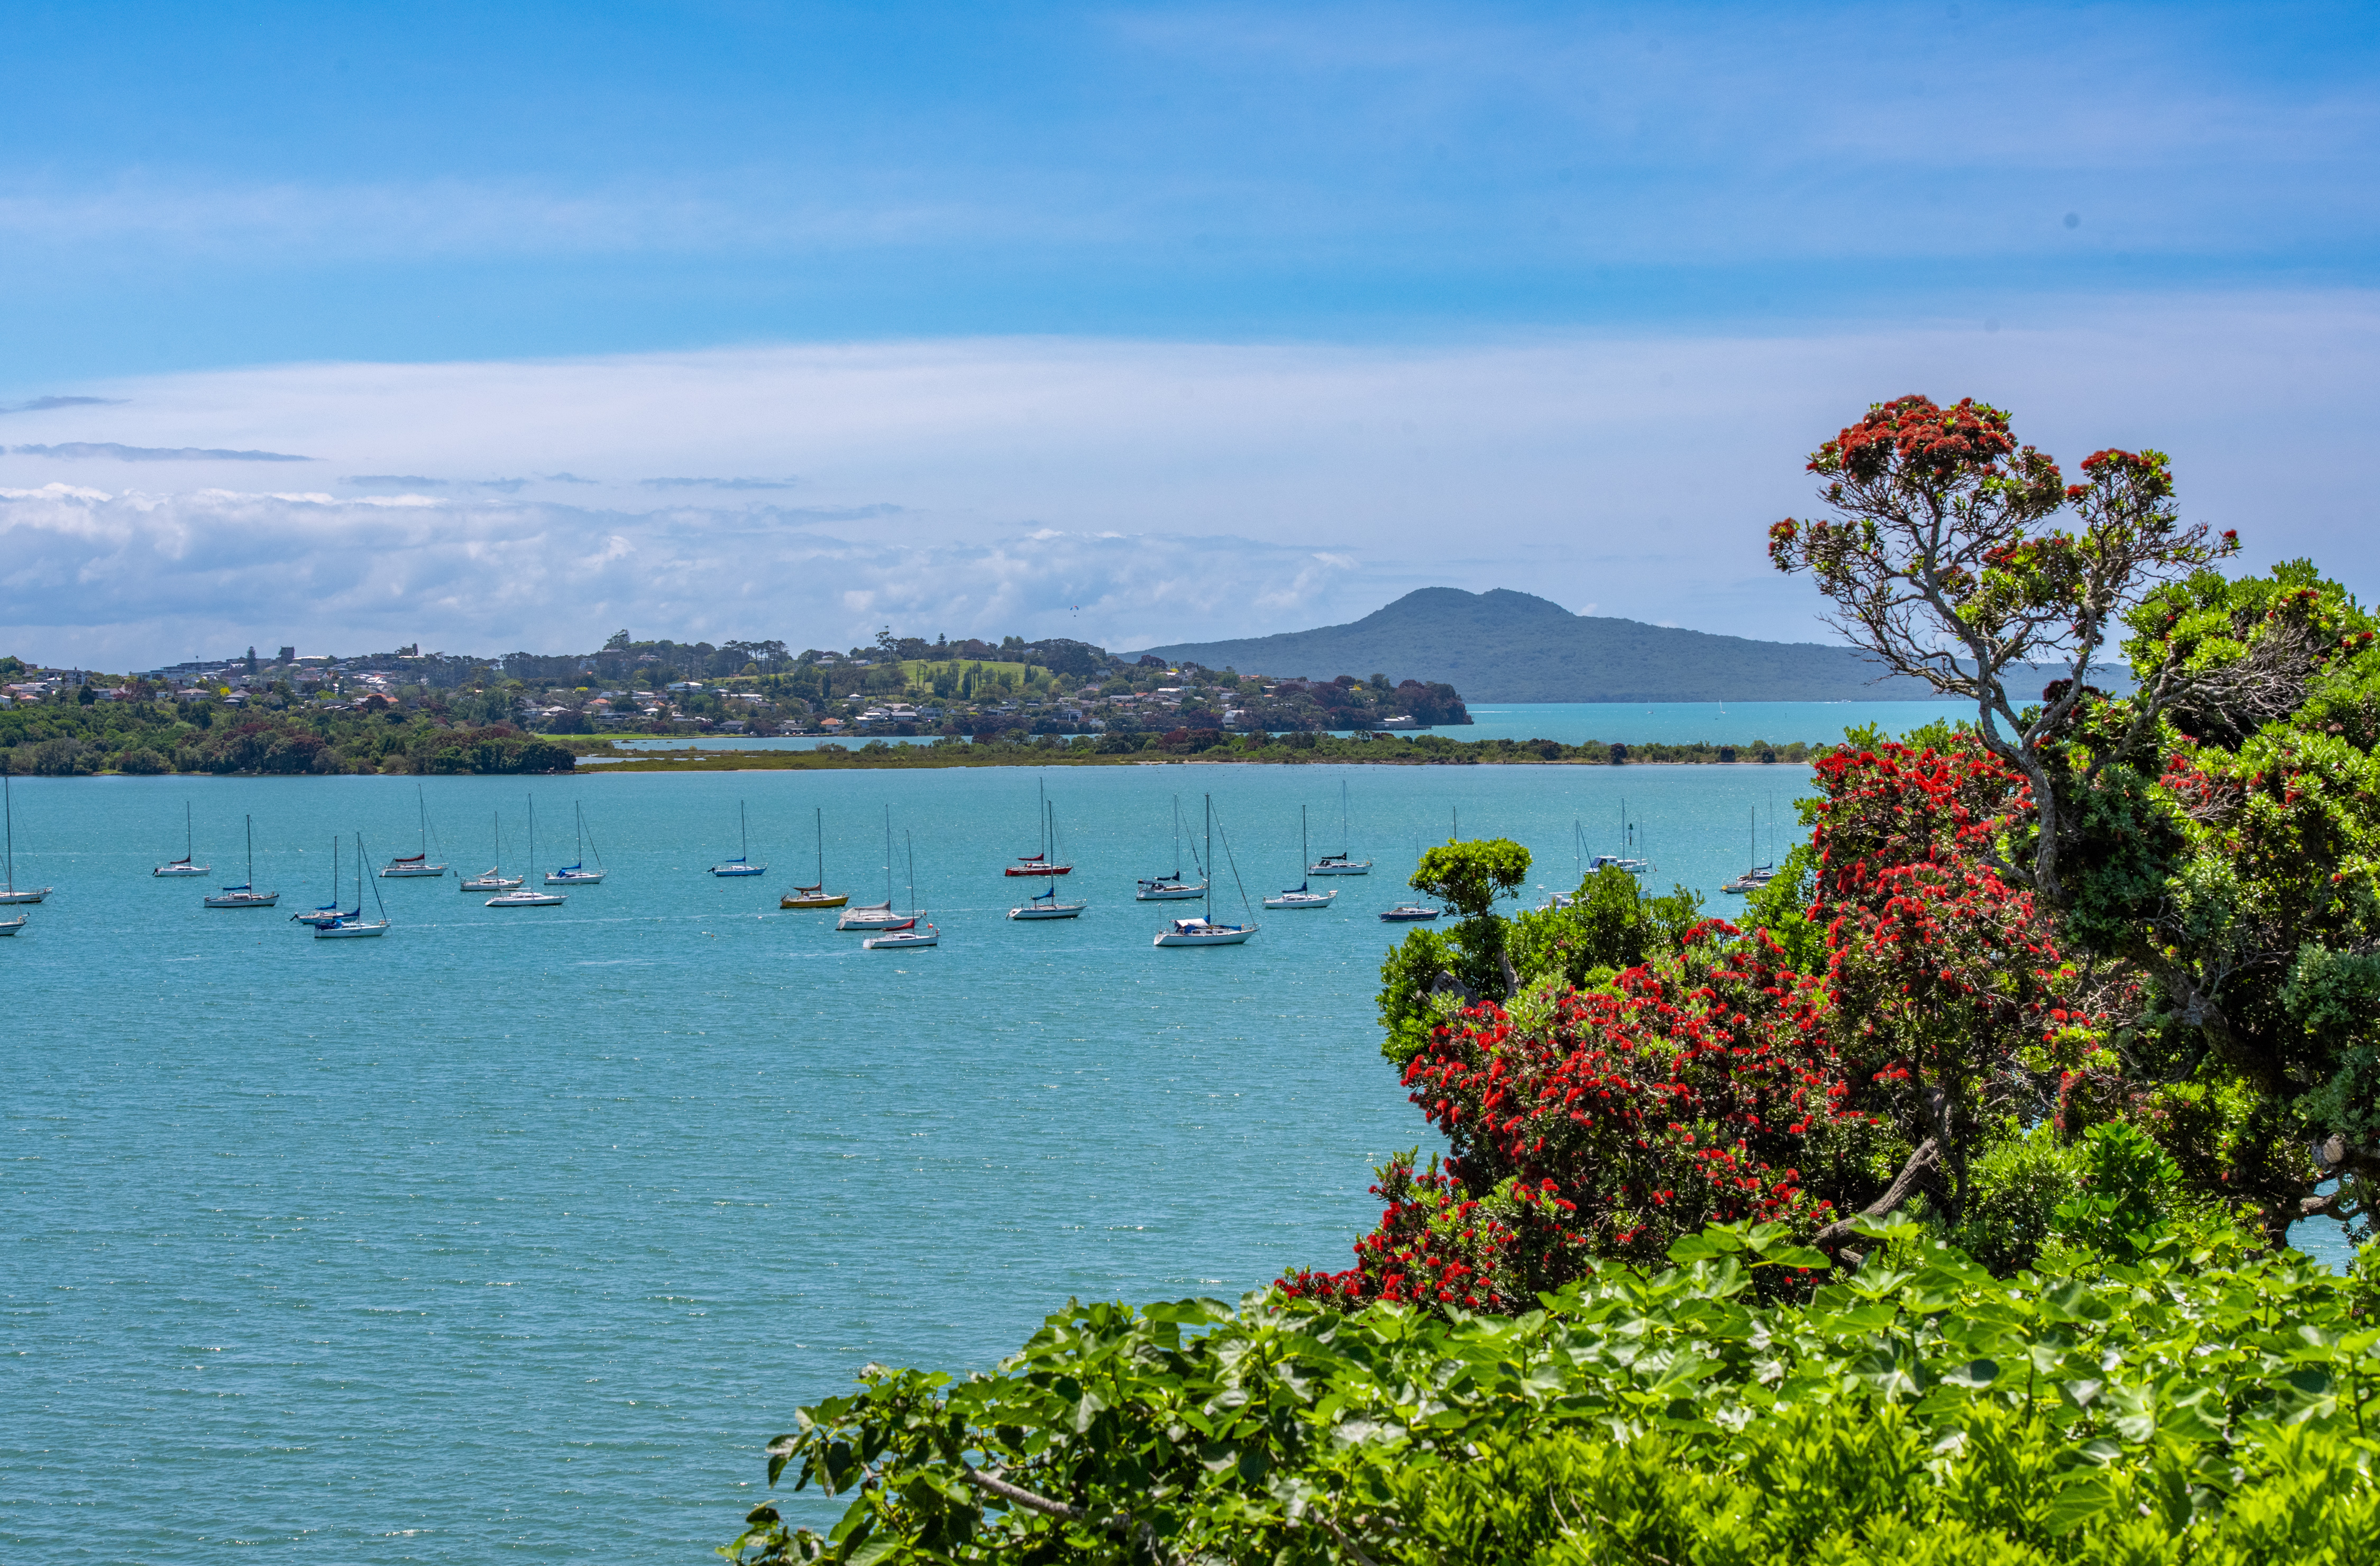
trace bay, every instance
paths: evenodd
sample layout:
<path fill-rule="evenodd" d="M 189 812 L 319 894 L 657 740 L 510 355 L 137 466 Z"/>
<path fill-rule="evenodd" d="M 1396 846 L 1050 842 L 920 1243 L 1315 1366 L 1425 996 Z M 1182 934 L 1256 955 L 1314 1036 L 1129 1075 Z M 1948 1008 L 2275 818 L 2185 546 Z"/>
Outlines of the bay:
<path fill-rule="evenodd" d="M 362 831 L 376 863 L 415 849 L 415 779 L 18 779 L 18 880 L 59 889 L 0 950 L 9 1221 L 0 1257 L 0 1557 L 11 1560 L 706 1559 L 763 1491 L 760 1444 L 870 1360 L 960 1369 L 990 1365 L 1068 1298 L 1233 1297 L 1299 1264 L 1338 1267 L 1377 1212 L 1369 1167 L 1430 1136 L 1379 1058 L 1372 997 L 1415 851 L 1449 834 L 1513 836 L 1537 854 L 1538 886 L 1569 885 L 1577 850 L 1611 848 L 1623 795 L 1667 882 L 1714 889 L 1743 865 L 1752 812 L 1791 816 L 1801 767 L 1202 767 L 1052 769 L 1047 779 L 1084 920 L 1037 925 L 1002 917 L 1030 886 L 998 870 L 1036 845 L 1036 772 L 1016 769 L 427 779 L 419 794 L 458 872 L 481 869 L 499 812 L 513 868 L 532 789 L 545 866 L 565 862 L 573 807 L 583 804 L 611 875 L 555 910 L 492 911 L 445 881 L 373 881 L 395 923 L 384 940 L 317 943 L 285 916 L 327 896 L 331 836 Z M 1245 948 L 1153 949 L 1168 905 L 1131 902 L 1133 877 L 1172 868 L 1172 801 L 1194 823 L 1209 788 L 1249 896 L 1298 880 L 1300 807 L 1318 853 L 1337 849 L 1340 781 L 1351 784 L 1354 849 L 1380 862 L 1324 912 L 1267 912 Z M 884 897 L 887 808 L 945 942 L 935 950 L 866 953 L 825 914 L 778 911 L 781 889 L 811 875 L 813 809 L 824 812 L 829 883 L 867 901 Z M 238 881 L 242 814 L 257 821 L 257 884 L 284 893 L 276 911 L 205 911 L 201 886 L 147 874 L 179 852 L 186 800 L 217 880 Z M 714 880 L 704 867 L 733 855 L 741 801 L 765 878 Z"/>

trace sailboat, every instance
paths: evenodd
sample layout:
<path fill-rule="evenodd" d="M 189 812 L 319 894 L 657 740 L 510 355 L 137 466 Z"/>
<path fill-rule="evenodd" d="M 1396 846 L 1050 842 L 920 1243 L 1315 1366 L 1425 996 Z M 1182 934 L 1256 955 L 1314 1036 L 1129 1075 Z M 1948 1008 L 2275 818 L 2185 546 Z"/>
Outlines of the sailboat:
<path fill-rule="evenodd" d="M 1205 912 L 1201 917 L 1170 921 L 1168 927 L 1154 937 L 1153 945 L 1161 947 L 1243 945 L 1258 928 L 1252 917 L 1243 924 L 1220 924 L 1212 918 L 1211 874 L 1205 897 Z M 1211 794 L 1205 796 L 1207 840 L 1206 863 L 1211 864 L 1214 829 Z M 1244 909 L 1246 901 L 1244 886 L 1241 889 Z M 1235 886 L 1239 881 L 1233 862 Z"/>
<path fill-rule="evenodd" d="M 382 878 L 443 878 L 449 867 L 443 863 L 430 863 L 431 836 L 426 816 L 426 799 L 420 786 L 416 785 L 420 817 L 421 852 L 394 859 L 378 873 Z"/>
<path fill-rule="evenodd" d="M 1087 901 L 1066 902 L 1059 900 L 1058 888 L 1053 885 L 1028 899 L 1028 904 L 1010 910 L 1007 916 L 1012 921 L 1058 920 L 1076 918 L 1087 908 Z M 1054 859 L 1057 846 L 1053 807 L 1044 801 L 1047 829 L 1046 855 Z"/>
<path fill-rule="evenodd" d="M 1621 852 L 1618 854 L 1597 854 L 1588 861 L 1584 873 L 1590 874 L 1607 867 L 1617 868 L 1632 875 L 1641 875 L 1651 868 L 1649 860 L 1633 855 L 1629 850 L 1636 847 L 1635 826 L 1629 821 L 1623 795 L 1621 800 Z"/>
<path fill-rule="evenodd" d="M 820 910 L 844 907 L 848 899 L 848 894 L 830 894 L 824 889 L 823 856 L 822 807 L 814 807 L 818 850 L 816 884 L 796 887 L 781 898 L 781 909 Z"/>
<path fill-rule="evenodd" d="M 1191 900 L 1205 897 L 1207 890 L 1206 875 L 1202 866 L 1200 882 L 1196 885 L 1187 884 L 1179 867 L 1181 856 L 1181 832 L 1179 799 L 1177 794 L 1173 801 L 1174 870 L 1166 875 L 1139 878 L 1135 900 L 1147 901 L 1168 900 Z"/>
<path fill-rule="evenodd" d="M 1071 874 L 1072 865 L 1054 863 L 1051 851 L 1045 842 L 1043 850 L 1032 856 L 1020 856 L 1016 863 L 1005 867 L 1004 875 L 1011 877 L 1026 876 L 1056 876 Z M 1046 789 L 1042 787 L 1039 800 L 1041 810 L 1036 814 L 1047 813 Z M 1037 829 L 1042 825 L 1037 821 Z"/>
<path fill-rule="evenodd" d="M 6 816 L 6 871 L 5 890 L 0 890 L 0 904 L 12 905 L 37 904 L 44 900 L 54 888 L 46 887 L 19 889 L 15 887 L 13 876 L 13 796 L 9 790 L 8 773 L 0 768 L 0 813 Z"/>
<path fill-rule="evenodd" d="M 331 900 L 311 910 L 293 913 L 292 920 L 318 927 L 327 924 L 336 924 L 344 915 L 339 907 L 340 861 L 338 837 L 334 834 L 333 841 L 334 847 L 332 893 Z M 358 913 L 360 907 L 360 891 L 358 897 Z M 362 868 L 358 863 L 358 875 Z"/>
<path fill-rule="evenodd" d="M 903 949 L 935 947 L 939 945 L 939 932 L 931 923 L 920 923 L 920 915 L 913 913 L 907 923 L 886 933 L 868 937 L 861 943 L 866 949 Z M 909 899 L 914 910 L 917 904 L 913 842 L 908 842 Z"/>
<path fill-rule="evenodd" d="M 194 859 L 193 834 L 189 804 L 186 801 L 186 853 L 182 858 L 155 867 L 152 871 L 152 875 L 159 878 L 203 875 L 211 873 L 211 866 L 195 864 Z"/>
<path fill-rule="evenodd" d="M 372 891 L 382 917 L 375 923 L 360 919 L 360 904 L 364 881 L 365 850 L 358 832 L 357 862 L 358 907 L 353 912 L 342 915 L 331 923 L 315 924 L 314 937 L 338 939 L 376 937 L 384 935 L 389 927 L 390 921 L 375 883 Z"/>
<path fill-rule="evenodd" d="M 493 862 L 488 871 L 479 875 L 464 879 L 459 884 L 459 889 L 465 892 L 501 892 L 516 890 L 524 885 L 524 877 L 510 877 L 504 875 L 501 870 L 501 824 L 499 812 L 492 823 L 492 832 L 494 849 Z"/>
<path fill-rule="evenodd" d="M 892 899 L 892 840 L 889 804 L 885 807 L 886 879 L 887 899 L 880 904 L 853 906 L 838 918 L 836 927 L 838 931 L 864 930 L 896 931 L 912 928 L 916 922 L 916 913 L 901 914 L 893 912 Z"/>
<path fill-rule="evenodd" d="M 247 849 L 248 881 L 238 885 L 223 887 L 217 894 L 203 898 L 203 906 L 210 909 L 272 908 L 277 904 L 278 892 L 259 892 L 253 888 L 253 843 L 252 816 L 244 816 Z"/>
<path fill-rule="evenodd" d="M 517 885 L 514 888 L 487 899 L 484 906 L 491 908 L 545 907 L 562 905 L 566 899 L 565 895 L 541 891 Z M 533 866 L 535 860 L 534 818 L 534 803 L 532 796 L 528 803 L 528 825 L 529 862 Z M 550 885 L 555 876 L 549 875 L 547 880 Z"/>
<path fill-rule="evenodd" d="M 546 874 L 544 879 L 546 885 L 589 885 L 601 883 L 608 872 L 602 867 L 599 849 L 596 852 L 597 868 L 591 871 L 585 868 L 584 860 L 592 841 L 584 826 L 582 803 L 575 806 L 579 855 L 574 863 Z"/>
<path fill-rule="evenodd" d="M 1725 884 L 1721 889 L 1726 894 L 1744 894 L 1766 886 L 1776 875 L 1774 863 L 1758 863 L 1758 835 L 1757 810 L 1755 806 L 1752 812 L 1751 848 L 1752 865 L 1742 875 Z"/>
<path fill-rule="evenodd" d="M 1354 861 L 1348 847 L 1348 824 L 1347 782 L 1342 778 L 1342 848 L 1341 852 L 1323 856 L 1307 866 L 1307 875 L 1367 875 L 1373 863 L 1367 858 L 1362 861 Z"/>
<path fill-rule="evenodd" d="M 748 829 L 747 825 L 745 804 L 739 801 L 739 846 L 741 850 L 736 859 L 711 866 L 710 873 L 718 877 L 757 876 L 766 873 L 766 864 L 756 866 L 748 862 Z"/>
<path fill-rule="evenodd" d="M 1294 888 L 1284 888 L 1278 896 L 1263 899 L 1264 906 L 1270 909 L 1316 909 L 1329 906 L 1336 895 L 1335 890 L 1321 893 L 1314 892 L 1305 881 Z M 1305 807 L 1301 805 L 1301 844 L 1300 863 L 1306 863 L 1307 846 L 1307 814 Z M 1309 875 L 1314 873 L 1309 866 Z"/>

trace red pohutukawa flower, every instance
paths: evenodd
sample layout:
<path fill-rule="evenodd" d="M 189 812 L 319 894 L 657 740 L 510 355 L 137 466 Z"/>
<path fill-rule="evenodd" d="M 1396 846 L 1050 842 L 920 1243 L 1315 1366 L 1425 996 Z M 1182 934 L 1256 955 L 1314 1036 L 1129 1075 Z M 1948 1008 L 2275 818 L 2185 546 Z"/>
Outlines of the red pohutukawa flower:
<path fill-rule="evenodd" d="M 1837 753 L 1819 764 L 1817 919 L 1828 932 L 1826 972 L 1796 973 L 1768 934 L 1708 920 L 1687 934 L 1679 950 L 1619 975 L 1611 989 L 1560 995 L 1524 1026 L 1501 1006 L 1477 1005 L 1439 1029 L 1403 1073 L 1410 1097 L 1448 1141 L 1451 1156 L 1424 1174 L 1399 1159 L 1381 1171 L 1389 1208 L 1345 1273 L 1296 1273 L 1284 1286 L 1305 1296 L 1512 1310 L 1606 1258 L 1655 1260 L 1675 1237 L 1712 1222 L 1781 1221 L 1807 1232 L 1881 1186 L 1876 1168 L 1928 1134 L 1928 1090 L 2002 1072 L 2019 1050 L 2087 1021 L 2058 1001 L 2063 969 L 2024 895 L 2000 881 L 1980 856 L 2023 805 L 2023 780 L 1985 753 L 1887 748 Z"/>

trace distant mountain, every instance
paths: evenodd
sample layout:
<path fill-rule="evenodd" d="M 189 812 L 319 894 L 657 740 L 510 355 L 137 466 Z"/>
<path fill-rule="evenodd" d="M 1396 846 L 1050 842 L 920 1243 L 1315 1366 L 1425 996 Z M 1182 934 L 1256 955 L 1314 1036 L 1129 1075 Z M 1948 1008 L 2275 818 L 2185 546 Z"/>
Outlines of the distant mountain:
<path fill-rule="evenodd" d="M 1515 703 L 1908 700 L 1933 695 L 1922 682 L 1903 678 L 1876 679 L 1879 667 L 1849 648 L 1821 644 L 1773 642 L 1657 626 L 1618 618 L 1578 616 L 1548 600 L 1507 589 L 1477 593 L 1442 587 L 1416 590 L 1354 623 L 1251 639 L 1148 648 L 1156 656 L 1251 674 L 1329 679 L 1342 674 L 1448 682 L 1468 702 Z"/>

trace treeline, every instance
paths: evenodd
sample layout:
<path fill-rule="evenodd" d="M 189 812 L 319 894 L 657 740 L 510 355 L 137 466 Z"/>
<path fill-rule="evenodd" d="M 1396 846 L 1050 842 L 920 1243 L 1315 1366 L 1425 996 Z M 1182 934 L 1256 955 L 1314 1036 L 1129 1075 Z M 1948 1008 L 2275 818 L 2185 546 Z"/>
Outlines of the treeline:
<path fill-rule="evenodd" d="M 516 774 L 568 771 L 577 764 L 572 751 L 506 723 L 445 725 L 419 713 L 294 714 L 248 711 L 217 703 L 107 703 L 87 705 L 51 703 L 0 711 L 0 762 L 15 774 L 74 777 L 103 773 L 322 776 L 358 773 Z"/>

